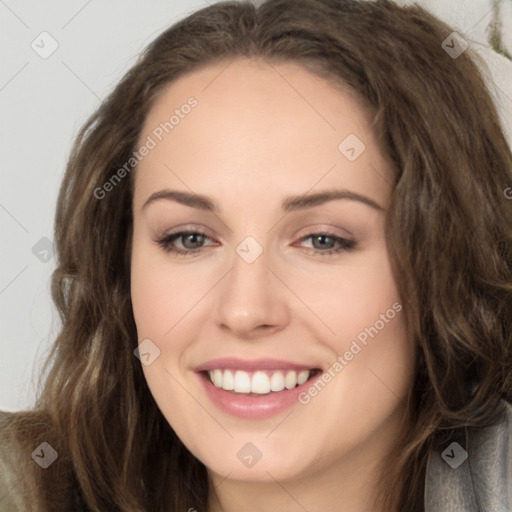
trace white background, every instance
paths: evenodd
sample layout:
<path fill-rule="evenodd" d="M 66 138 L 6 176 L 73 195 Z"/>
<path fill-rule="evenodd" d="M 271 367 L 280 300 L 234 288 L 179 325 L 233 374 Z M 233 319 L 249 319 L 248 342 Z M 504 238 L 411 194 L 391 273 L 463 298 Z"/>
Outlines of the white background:
<path fill-rule="evenodd" d="M 59 320 L 50 297 L 50 276 L 55 267 L 53 257 L 44 263 L 31 250 L 44 236 L 53 242 L 53 217 L 58 190 L 72 142 L 80 127 L 135 61 L 136 57 L 149 42 L 177 20 L 209 4 L 204 0 L 154 0 L 142 3 L 137 1 L 55 0 L 51 2 L 0 0 L 0 163 L 0 226 L 2 237 L 0 256 L 0 309 L 1 313 L 0 364 L 0 410 L 17 410 L 31 406 L 35 395 L 34 387 L 43 357 L 59 330 Z M 470 45 L 486 56 L 492 74 L 488 81 L 493 82 L 509 138 L 512 143 L 512 63 L 488 49 L 486 28 L 491 18 L 491 0 L 454 1 L 418 1 L 450 23 L 457 31 L 471 39 Z M 58 42 L 58 49 L 46 59 L 41 58 L 30 45 L 44 30 Z M 508 49 L 512 54 L 512 0 L 502 0 L 503 28 Z M 406 0 L 396 0 L 403 4 L 411 3 Z"/>

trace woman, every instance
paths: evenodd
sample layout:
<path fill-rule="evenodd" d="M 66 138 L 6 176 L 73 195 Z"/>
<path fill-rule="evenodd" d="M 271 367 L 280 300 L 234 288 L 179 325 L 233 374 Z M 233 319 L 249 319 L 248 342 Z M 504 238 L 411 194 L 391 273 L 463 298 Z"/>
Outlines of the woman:
<path fill-rule="evenodd" d="M 8 510 L 179 511 L 283 510 L 428 511 L 508 510 L 511 459 L 506 452 L 511 433 L 512 203 L 506 193 L 512 183 L 512 158 L 495 108 L 469 48 L 450 38 L 451 29 L 418 7 L 401 8 L 388 1 L 271 0 L 259 6 L 237 2 L 216 3 L 175 24 L 152 43 L 78 135 L 58 199 L 55 228 L 58 262 L 51 288 L 64 323 L 49 360 L 49 370 L 35 410 L 4 415 L 2 431 L 3 507 Z"/>

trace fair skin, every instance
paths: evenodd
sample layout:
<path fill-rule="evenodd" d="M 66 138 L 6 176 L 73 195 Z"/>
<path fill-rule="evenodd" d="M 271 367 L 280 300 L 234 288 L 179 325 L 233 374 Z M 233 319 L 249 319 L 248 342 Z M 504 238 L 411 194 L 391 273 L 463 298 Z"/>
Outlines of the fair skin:
<path fill-rule="evenodd" d="M 147 337 L 160 349 L 160 356 L 143 368 L 148 386 L 161 412 L 186 446 L 207 468 L 210 481 L 209 511 L 316 512 L 328 510 L 367 512 L 377 492 L 378 463 L 400 442 L 406 396 L 412 383 L 414 351 L 406 335 L 403 311 L 394 315 L 347 365 L 307 404 L 298 403 L 266 419 L 242 418 L 223 411 L 206 394 L 194 368 L 210 360 L 227 356 L 243 359 L 275 358 L 320 368 L 325 372 L 361 332 L 370 327 L 400 299 L 390 266 L 384 231 L 385 217 L 391 196 L 392 170 L 371 130 L 369 114 L 354 94 L 337 89 L 294 63 L 269 64 L 260 60 L 237 59 L 196 70 L 167 86 L 150 110 L 139 139 L 141 145 L 156 128 L 193 95 L 199 104 L 138 163 L 133 202 L 134 226 L 131 271 L 132 304 L 140 344 Z M 380 209 L 352 199 L 334 199 L 307 209 L 281 213 L 281 202 L 287 197 L 343 188 L 372 200 Z M 220 206 L 218 214 L 165 199 L 156 200 L 142 208 L 149 196 L 162 188 L 207 195 Z M 192 251 L 185 256 L 167 252 L 155 241 L 172 231 L 190 227 L 208 234 L 201 243 L 186 235 L 174 241 L 174 246 Z M 327 238 L 327 247 L 305 236 L 323 231 L 357 242 L 353 249 L 330 255 L 320 253 L 339 246 Z M 352 162 L 337 147 L 350 134 L 356 134 L 367 148 Z M 264 251 L 250 264 L 235 249 L 247 236 L 251 235 Z M 252 468 L 242 464 L 236 453 L 250 441 L 263 455 Z"/>

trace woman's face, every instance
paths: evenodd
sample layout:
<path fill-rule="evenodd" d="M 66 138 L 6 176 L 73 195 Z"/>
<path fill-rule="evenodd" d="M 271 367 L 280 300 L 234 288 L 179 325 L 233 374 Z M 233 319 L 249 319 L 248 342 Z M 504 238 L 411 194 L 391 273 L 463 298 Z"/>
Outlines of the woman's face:
<path fill-rule="evenodd" d="M 206 465 L 213 477 L 255 482 L 297 480 L 335 468 L 353 473 L 373 465 L 396 441 L 412 376 L 414 353 L 405 333 L 404 315 L 388 258 L 384 228 L 392 187 L 392 171 L 371 129 L 368 113 L 352 93 L 341 92 L 294 63 L 268 64 L 264 62 L 238 59 L 194 71 L 171 84 L 158 99 L 147 116 L 139 141 L 141 160 L 137 167 L 133 207 L 134 227 L 131 272 L 131 294 L 144 373 L 150 390 L 165 418 L 192 453 Z M 176 232 L 188 230 L 196 233 L 172 237 Z M 188 250 L 186 255 L 165 249 Z M 337 191 L 340 197 L 323 196 Z"/>

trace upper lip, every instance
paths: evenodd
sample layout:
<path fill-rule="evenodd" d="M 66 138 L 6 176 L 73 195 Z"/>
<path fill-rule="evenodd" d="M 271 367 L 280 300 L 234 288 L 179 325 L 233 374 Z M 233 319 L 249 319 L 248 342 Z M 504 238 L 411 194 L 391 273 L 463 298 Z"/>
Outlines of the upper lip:
<path fill-rule="evenodd" d="M 307 370 L 320 367 L 309 365 L 305 365 L 283 360 L 271 359 L 266 358 L 250 360 L 245 360 L 234 358 L 218 358 L 206 362 L 197 367 L 195 371 L 211 371 L 217 369 L 226 369 L 247 371 L 268 370 L 294 370 L 298 371 Z"/>

